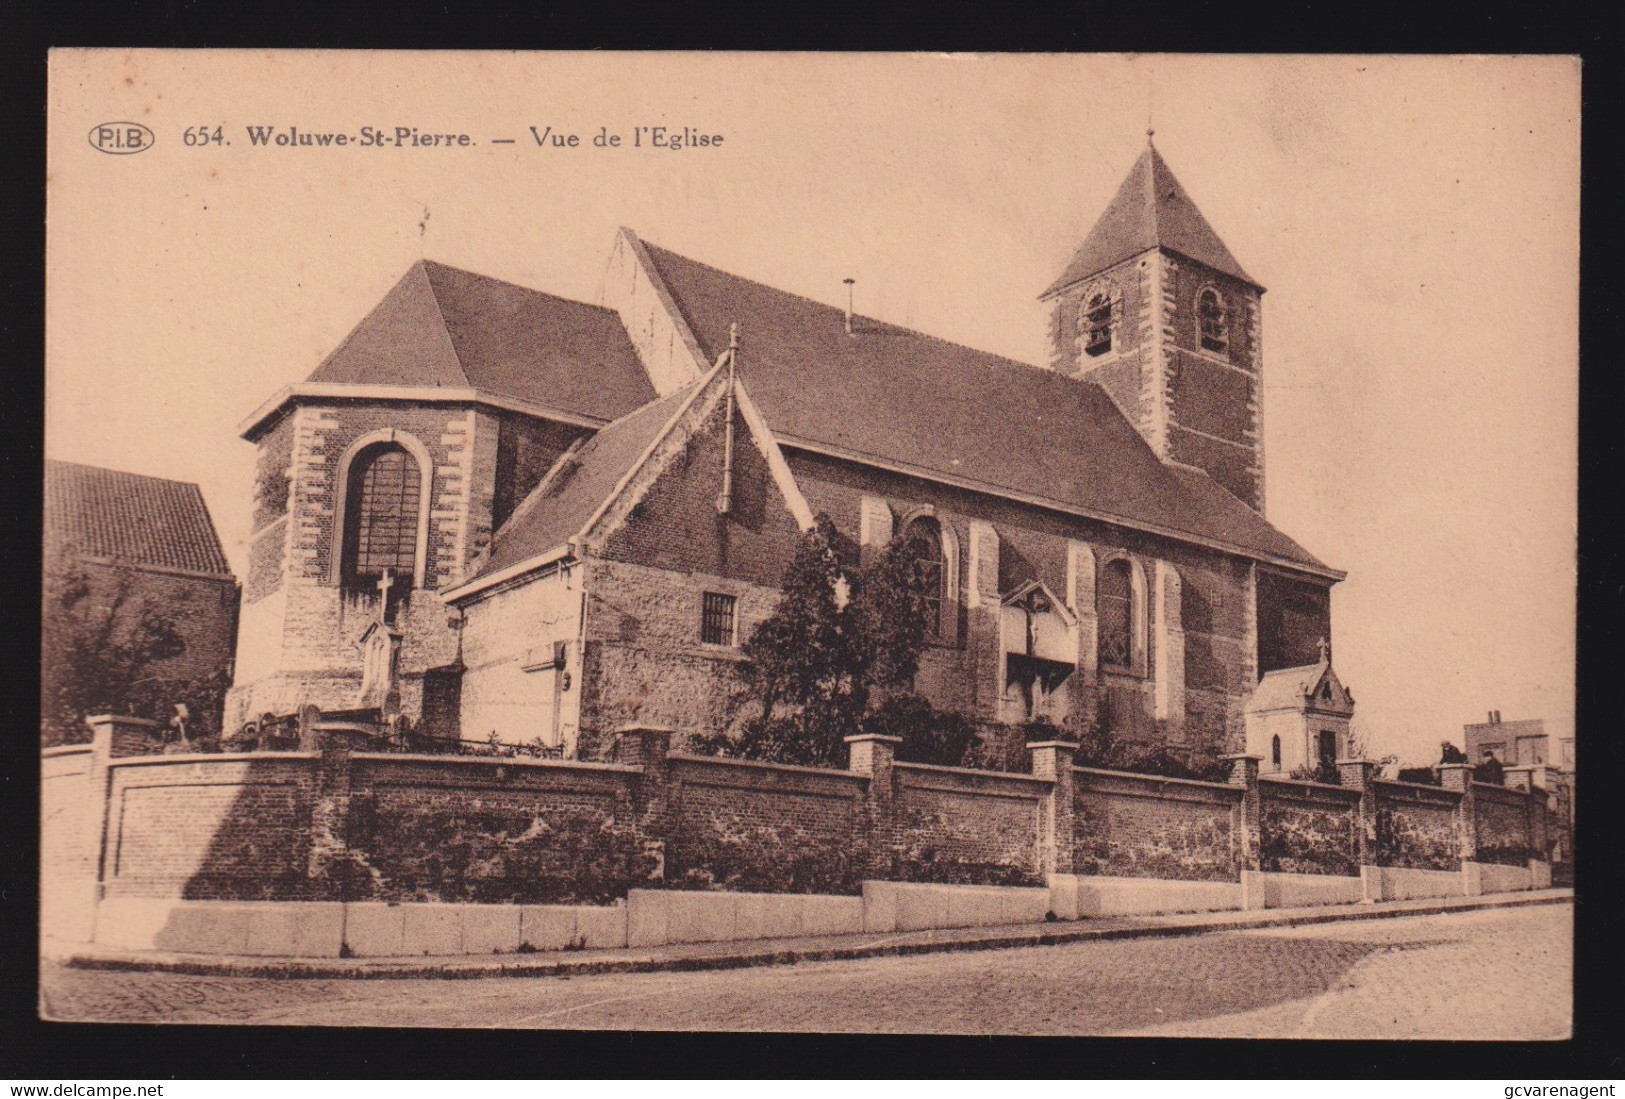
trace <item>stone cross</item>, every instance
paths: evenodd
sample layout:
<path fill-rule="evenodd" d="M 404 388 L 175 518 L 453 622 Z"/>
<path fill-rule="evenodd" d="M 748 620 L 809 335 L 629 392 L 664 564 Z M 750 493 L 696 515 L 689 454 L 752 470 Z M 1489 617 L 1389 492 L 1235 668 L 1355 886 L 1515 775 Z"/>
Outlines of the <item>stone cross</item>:
<path fill-rule="evenodd" d="M 1319 658 L 1321 662 L 1329 662 L 1330 646 L 1328 641 L 1324 636 L 1318 641 Z"/>

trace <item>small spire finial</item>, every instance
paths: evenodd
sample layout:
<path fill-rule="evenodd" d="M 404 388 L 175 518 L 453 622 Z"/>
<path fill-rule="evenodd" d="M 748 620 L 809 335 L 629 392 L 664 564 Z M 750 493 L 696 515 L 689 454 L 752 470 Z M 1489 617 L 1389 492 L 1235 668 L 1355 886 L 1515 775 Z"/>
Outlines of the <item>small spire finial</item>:
<path fill-rule="evenodd" d="M 1146 132 L 1145 130 L 1148 141 L 1148 145 L 1154 147 L 1154 137 L 1155 131 L 1153 127 L 1148 126 Z"/>

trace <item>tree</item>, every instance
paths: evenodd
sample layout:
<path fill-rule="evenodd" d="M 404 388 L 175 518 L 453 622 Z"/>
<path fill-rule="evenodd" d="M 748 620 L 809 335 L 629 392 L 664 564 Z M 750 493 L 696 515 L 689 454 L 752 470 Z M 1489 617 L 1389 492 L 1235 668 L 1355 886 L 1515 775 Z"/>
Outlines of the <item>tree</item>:
<path fill-rule="evenodd" d="M 115 568 L 88 568 L 70 552 L 49 554 L 42 575 L 41 733 L 44 746 L 87 741 L 89 734 L 83 719 L 97 713 L 127 714 L 168 722 L 176 703 L 185 703 L 194 719 L 188 732 L 193 736 L 217 734 L 218 716 L 226 685 L 223 676 L 189 677 L 162 674 L 162 663 L 186 653 L 187 601 L 160 602 L 143 596 L 127 571 Z"/>
<path fill-rule="evenodd" d="M 781 584 L 780 600 L 773 614 L 759 625 L 742 647 L 746 660 L 740 667 L 744 720 L 738 730 L 698 738 L 700 749 L 785 763 L 838 766 L 845 760 L 845 738 L 860 731 L 866 714 L 882 695 L 908 688 L 917 672 L 928 629 L 928 608 L 914 563 L 918 548 L 895 538 L 867 568 L 854 568 L 858 548 L 839 532 L 827 515 L 820 514 L 800 541 Z"/>

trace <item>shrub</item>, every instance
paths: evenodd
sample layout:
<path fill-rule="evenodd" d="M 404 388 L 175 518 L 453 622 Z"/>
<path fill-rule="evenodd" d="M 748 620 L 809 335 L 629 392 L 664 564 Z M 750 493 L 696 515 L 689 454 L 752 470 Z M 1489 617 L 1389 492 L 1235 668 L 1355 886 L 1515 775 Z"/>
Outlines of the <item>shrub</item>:
<path fill-rule="evenodd" d="M 905 762 L 958 767 L 973 766 L 978 734 L 976 724 L 962 713 L 951 711 L 936 711 L 925 698 L 912 694 L 891 696 L 864 718 L 862 728 L 865 733 L 900 737 L 902 741 L 897 750 L 896 759 Z"/>
<path fill-rule="evenodd" d="M 667 883 L 677 889 L 804 893 L 856 893 L 861 884 L 851 856 L 849 843 L 833 843 L 828 836 L 819 835 L 793 824 L 765 825 L 748 822 L 737 816 L 724 816 L 690 824 L 675 840 L 668 851 Z"/>
<path fill-rule="evenodd" d="M 598 812 L 576 808 L 550 809 L 527 812 L 482 807 L 476 800 L 465 806 L 413 807 L 401 812 L 376 813 L 371 840 L 357 855 L 376 874 L 366 885 L 375 899 L 523 903 L 605 904 L 625 895 L 629 888 L 648 883 L 660 864 L 634 832 Z"/>

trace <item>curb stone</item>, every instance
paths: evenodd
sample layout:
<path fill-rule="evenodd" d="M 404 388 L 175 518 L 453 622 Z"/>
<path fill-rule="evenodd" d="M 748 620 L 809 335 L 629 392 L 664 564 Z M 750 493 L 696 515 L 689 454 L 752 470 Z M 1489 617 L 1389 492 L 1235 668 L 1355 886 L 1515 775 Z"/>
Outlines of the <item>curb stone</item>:
<path fill-rule="evenodd" d="M 762 940 L 526 955 L 353 959 L 313 958 L 249 958 L 87 948 L 66 951 L 65 965 L 81 969 L 267 978 L 416 978 L 469 979 L 501 976 L 552 976 L 717 970 L 823 961 L 1068 944 L 1092 941 L 1181 936 L 1383 918 L 1442 914 L 1574 902 L 1572 887 L 1491 896 L 1317 906 L 1313 908 L 1094 919 L 993 928 L 946 929 L 877 936 L 865 934 L 802 939 Z"/>

